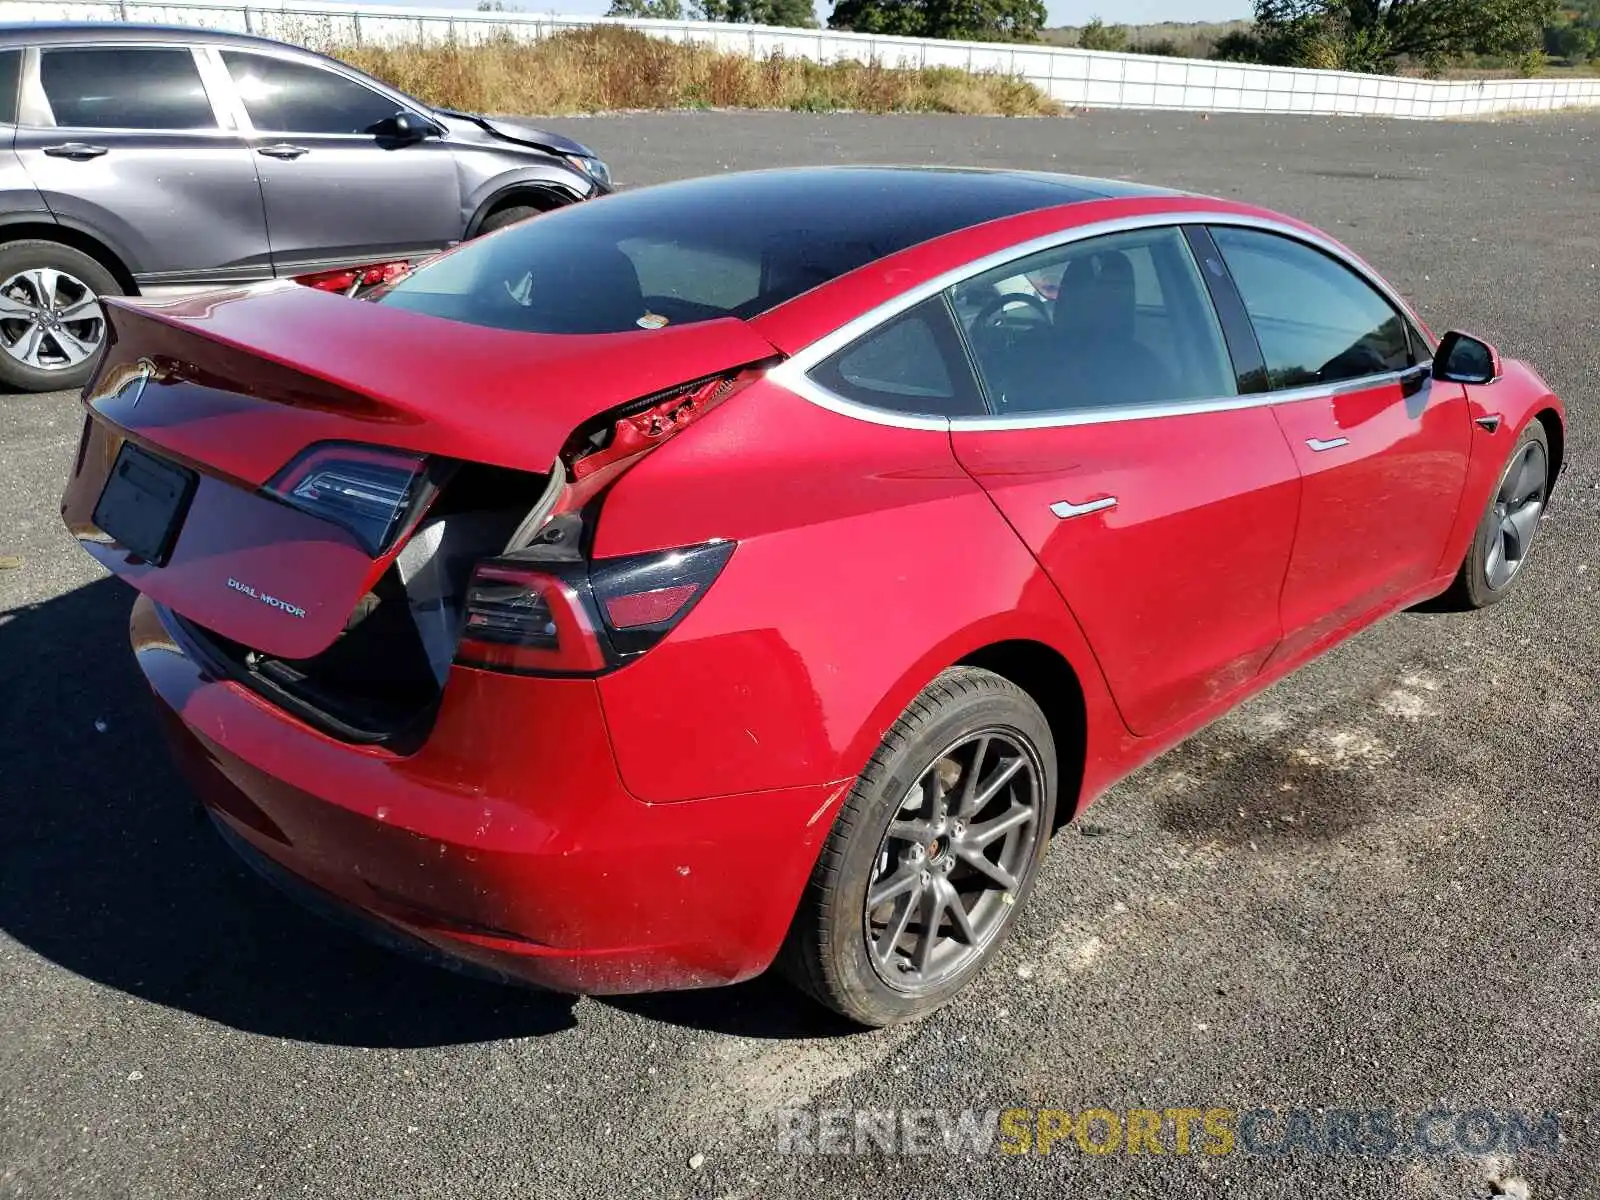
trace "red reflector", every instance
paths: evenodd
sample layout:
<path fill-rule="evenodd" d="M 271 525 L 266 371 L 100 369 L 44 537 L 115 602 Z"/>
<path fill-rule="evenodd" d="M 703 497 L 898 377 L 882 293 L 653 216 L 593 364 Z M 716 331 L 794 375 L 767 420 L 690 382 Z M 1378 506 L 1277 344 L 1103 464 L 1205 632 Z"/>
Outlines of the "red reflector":
<path fill-rule="evenodd" d="M 606 600 L 607 615 L 612 628 L 622 629 L 659 624 L 671 619 L 699 590 L 699 584 L 691 583 L 662 588 L 630 595 L 615 596 Z"/>

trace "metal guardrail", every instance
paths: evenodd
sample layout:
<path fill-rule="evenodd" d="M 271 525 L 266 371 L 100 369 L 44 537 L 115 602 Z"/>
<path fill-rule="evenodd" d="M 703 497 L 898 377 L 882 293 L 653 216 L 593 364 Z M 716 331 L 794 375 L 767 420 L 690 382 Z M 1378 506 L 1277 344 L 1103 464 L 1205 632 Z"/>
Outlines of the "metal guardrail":
<path fill-rule="evenodd" d="M 887 66 L 950 67 L 1020 76 L 1067 106 L 1216 112 L 1346 115 L 1433 119 L 1600 106 L 1600 79 L 1443 81 L 1181 59 L 1046 46 L 975 43 L 748 25 L 357 5 L 290 4 L 266 6 L 220 0 L 0 0 L 0 20 L 110 20 L 195 25 L 249 32 L 319 48 L 355 44 L 459 41 L 469 43 L 497 36 L 536 39 L 567 29 L 615 23 L 668 39 L 757 56 L 775 52 L 820 62 L 877 61 Z"/>

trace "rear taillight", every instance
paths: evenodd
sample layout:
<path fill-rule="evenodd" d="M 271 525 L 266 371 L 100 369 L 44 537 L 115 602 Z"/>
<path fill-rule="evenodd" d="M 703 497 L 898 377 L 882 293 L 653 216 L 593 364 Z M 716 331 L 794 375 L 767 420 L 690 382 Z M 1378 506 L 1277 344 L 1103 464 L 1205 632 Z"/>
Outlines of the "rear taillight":
<path fill-rule="evenodd" d="M 266 486 L 266 491 L 285 503 L 336 524 L 352 533 L 368 553 L 376 557 L 389 547 L 395 535 L 430 491 L 426 458 L 415 453 L 344 443 L 324 443 L 309 448 Z"/>
<path fill-rule="evenodd" d="M 594 563 L 590 570 L 591 588 L 611 644 L 621 656 L 640 653 L 656 644 L 685 617 L 726 565 L 735 543 L 722 540 L 669 551 L 616 558 Z"/>
<path fill-rule="evenodd" d="M 314 289 L 337 293 L 353 294 L 363 288 L 381 286 L 395 282 L 408 273 L 411 264 L 406 261 L 397 261 L 362 267 L 343 269 L 304 275 L 295 277 L 295 282 Z"/>
<path fill-rule="evenodd" d="M 655 645 L 683 620 L 716 578 L 733 552 L 733 542 L 715 541 L 703 545 L 587 563 L 575 560 L 537 564 L 508 557 L 479 564 L 469 584 L 457 661 L 466 665 L 499 670 L 559 674 L 597 674 L 622 664 Z"/>
<path fill-rule="evenodd" d="M 502 562 L 479 564 L 469 584 L 462 636 L 457 652 L 458 661 L 492 669 L 573 674 L 597 673 L 606 667 L 607 659 L 582 592 L 582 583 L 554 574 Z"/>

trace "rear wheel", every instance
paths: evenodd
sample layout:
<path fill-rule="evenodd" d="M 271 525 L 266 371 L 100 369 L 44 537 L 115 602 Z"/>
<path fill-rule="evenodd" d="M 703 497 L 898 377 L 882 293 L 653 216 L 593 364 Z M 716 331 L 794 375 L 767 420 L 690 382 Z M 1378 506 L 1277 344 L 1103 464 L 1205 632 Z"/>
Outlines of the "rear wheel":
<path fill-rule="evenodd" d="M 1056 776 L 1055 750 L 1047 721 L 1031 698 L 1012 682 L 983 669 L 959 667 L 945 672 L 924 690 L 888 732 L 841 811 L 808 886 L 783 954 L 784 973 L 822 1003 L 864 1026 L 884 1026 L 927 1014 L 945 1003 L 979 971 L 1005 939 L 1033 886 L 1053 826 Z"/>
<path fill-rule="evenodd" d="M 1496 491 L 1492 495 L 1465 560 L 1448 597 L 1454 607 L 1477 609 L 1496 603 L 1508 594 L 1532 551 L 1549 492 L 1550 455 L 1547 435 L 1540 421 L 1534 419 L 1522 433 L 1511 452 Z"/>
<path fill-rule="evenodd" d="M 0 244 L 0 382 L 14 389 L 35 392 L 82 387 L 92 373 L 105 337 L 105 321 L 99 298 L 124 292 L 103 264 L 81 251 L 53 241 L 30 239 Z"/>

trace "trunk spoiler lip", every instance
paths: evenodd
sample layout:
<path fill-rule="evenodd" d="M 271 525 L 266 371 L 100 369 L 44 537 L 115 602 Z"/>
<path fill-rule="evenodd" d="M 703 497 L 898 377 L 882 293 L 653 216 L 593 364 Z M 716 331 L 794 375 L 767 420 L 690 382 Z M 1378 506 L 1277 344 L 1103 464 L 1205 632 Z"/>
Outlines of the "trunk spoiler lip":
<path fill-rule="evenodd" d="M 161 419 L 135 420 L 139 397 L 107 406 L 120 389 L 106 386 L 110 373 L 131 371 L 135 354 L 161 382 L 192 382 L 260 401 L 279 400 L 334 424 L 348 417 L 353 437 L 378 445 L 542 473 L 579 428 L 706 377 L 768 365 L 786 356 L 747 322 L 732 316 L 668 327 L 582 335 L 533 333 L 485 327 L 303 288 L 289 280 L 173 298 L 119 297 L 105 299 L 111 334 L 108 352 L 83 395 L 85 404 L 126 433 L 159 449 Z M 253 358 L 278 387 L 206 368 L 205 358 L 229 358 L 242 375 Z M 445 362 L 435 349 L 442 332 L 460 346 L 460 357 Z M 129 344 L 118 356 L 116 342 Z"/>

